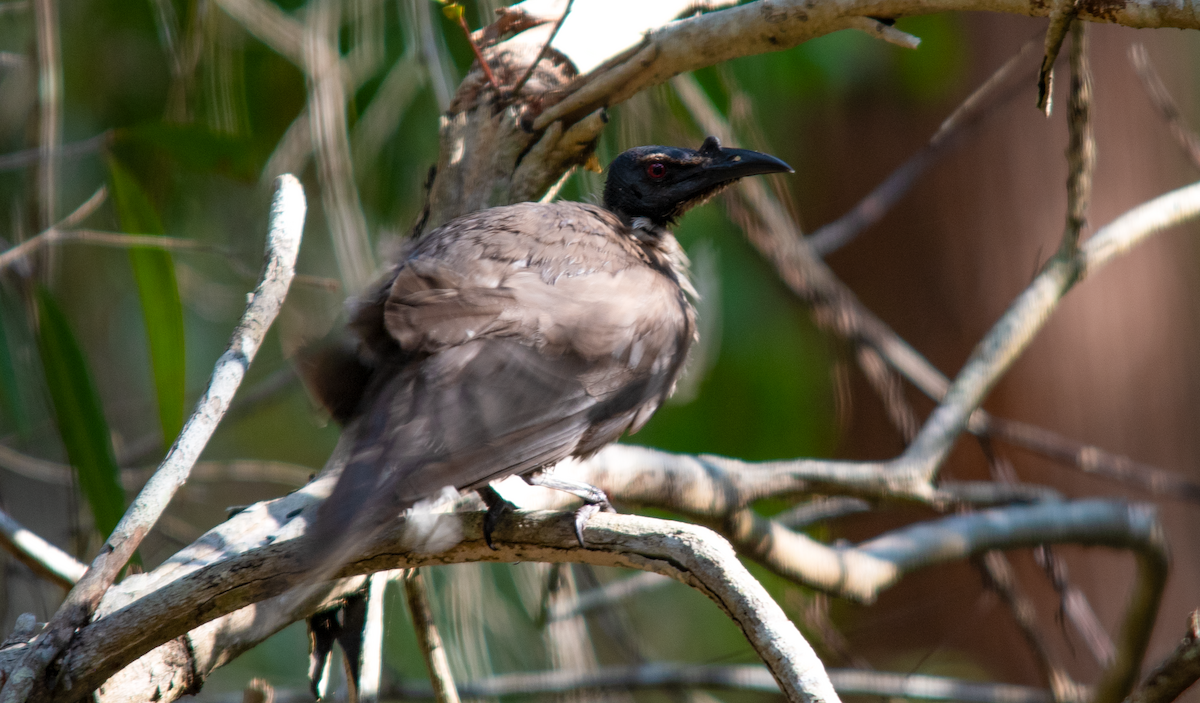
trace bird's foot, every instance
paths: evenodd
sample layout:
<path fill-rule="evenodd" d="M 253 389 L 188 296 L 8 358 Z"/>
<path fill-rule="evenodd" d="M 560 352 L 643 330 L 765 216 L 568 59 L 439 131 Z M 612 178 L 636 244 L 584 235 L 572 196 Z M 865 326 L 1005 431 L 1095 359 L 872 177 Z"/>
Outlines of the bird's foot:
<path fill-rule="evenodd" d="M 489 485 L 477 490 L 477 492 L 488 508 L 483 525 L 483 535 L 486 543 L 493 551 L 497 548 L 493 545 L 492 534 L 502 519 L 516 510 L 516 506 L 504 498 L 494 489 Z"/>
<path fill-rule="evenodd" d="M 583 531 L 591 517 L 599 512 L 616 512 L 604 491 L 589 484 L 564 479 L 540 473 L 524 477 L 528 484 L 567 492 L 580 498 L 586 503 L 575 512 L 574 530 L 580 547 L 586 548 Z"/>

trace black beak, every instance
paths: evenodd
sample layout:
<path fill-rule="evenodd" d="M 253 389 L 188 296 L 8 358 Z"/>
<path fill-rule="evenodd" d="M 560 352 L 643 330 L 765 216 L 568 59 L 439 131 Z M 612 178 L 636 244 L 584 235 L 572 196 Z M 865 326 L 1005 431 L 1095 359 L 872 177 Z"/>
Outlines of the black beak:
<path fill-rule="evenodd" d="M 698 153 L 706 160 L 702 170 L 705 179 L 712 183 L 721 183 L 735 180 L 750 176 L 777 173 L 793 173 L 794 171 L 787 163 L 773 156 L 759 152 L 743 149 L 722 148 L 717 137 L 709 136 L 705 140 Z"/>

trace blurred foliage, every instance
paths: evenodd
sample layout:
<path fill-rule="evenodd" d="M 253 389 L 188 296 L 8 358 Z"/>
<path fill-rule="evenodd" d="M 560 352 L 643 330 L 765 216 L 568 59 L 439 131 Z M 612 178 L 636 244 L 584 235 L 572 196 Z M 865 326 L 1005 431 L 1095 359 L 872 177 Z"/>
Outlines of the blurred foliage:
<path fill-rule="evenodd" d="M 96 527 L 104 536 L 112 532 L 124 511 L 125 503 L 117 466 L 100 400 L 91 377 L 90 368 L 63 312 L 49 290 L 39 286 L 35 292 L 38 315 L 38 345 L 47 386 L 54 406 L 58 427 L 71 464 L 75 468 L 79 483 L 94 516 Z"/>
<path fill-rule="evenodd" d="M 217 3 L 196 0 L 84 1 L 58 4 L 62 57 L 62 135 L 67 146 L 108 132 L 104 146 L 65 156 L 59 163 L 56 218 L 65 217 L 107 181 L 110 199 L 81 224 L 82 228 L 186 238 L 231 254 L 233 259 L 203 251 L 119 250 L 78 242 L 58 246 L 0 272 L 0 443 L 34 457 L 75 465 L 79 486 L 58 486 L 0 468 L 0 497 L 16 519 L 89 560 L 87 505 L 100 532 L 110 531 L 126 505 L 116 466 L 154 465 L 198 396 L 239 314 L 261 257 L 270 180 L 264 170 L 305 106 L 304 74 L 223 14 Z M 753 459 L 828 455 L 837 444 L 831 346 L 715 204 L 688 216 L 678 235 L 696 262 L 708 334 L 679 399 L 663 409 L 633 441 L 677 451 L 719 453 Z M 796 166 L 801 184 L 816 179 L 797 128 L 819 104 L 835 104 L 869 91 L 891 91 L 916 104 L 942 100 L 958 86 L 963 63 L 962 29 L 954 16 L 902 20 L 900 27 L 924 38 L 920 52 L 907 52 L 851 32 L 836 33 L 789 51 L 750 57 L 699 72 L 701 83 L 752 146 L 775 152 Z M 220 427 L 204 457 L 209 460 L 270 459 L 319 468 L 338 437 L 295 382 L 286 382 L 292 352 L 336 325 L 345 293 L 297 285 L 242 389 L 241 409 Z M 484 674 L 462 650 L 483 648 L 497 671 L 546 666 L 547 655 L 531 600 L 548 578 L 544 565 L 477 565 L 434 570 L 439 612 L 456 666 Z M 355 179 L 376 247 L 390 252 L 420 213 L 423 181 L 437 158 L 438 97 L 431 78 L 406 103 L 390 106 L 399 117 L 376 148 L 356 152 Z M 697 593 L 671 583 L 617 607 L 621 618 L 637 632 L 639 654 L 649 659 L 749 661 L 749 650 L 737 629 Z M 418 1 L 345 0 L 344 53 L 363 49 L 380 59 L 349 99 L 351 142 L 362 138 L 359 119 L 383 96 L 384 77 L 420 37 Z M 35 148 L 39 132 L 36 49 L 33 12 L 5 6 L 0 13 L 0 154 Z M 188 485 L 142 550 L 150 567 L 225 517 L 225 507 L 280 494 L 279 486 L 230 484 Z M 660 88 L 617 108 L 598 149 L 602 163 L 637 141 L 674 142 L 701 138 Z M 304 629 L 295 625 L 217 675 L 206 691 L 242 686 L 250 676 L 265 676 L 278 685 L 303 686 Z M 0 171 L 0 251 L 37 234 L 40 197 L 37 163 Z M 299 161 L 311 206 L 298 271 L 317 277 L 337 277 L 311 158 Z M 429 36 L 450 86 L 470 67 L 472 52 L 457 24 L 429 2 Z M 408 678 L 424 675 L 398 595 L 388 629 L 390 666 Z M 582 171 L 568 181 L 563 198 L 597 199 L 600 177 Z M 58 596 L 44 593 L 32 603 L 8 602 L 5 628 L 25 609 L 45 619 Z M 798 588 L 756 569 L 783 604 L 797 603 Z M 473 29 L 497 4 L 482 1 L 461 3 Z M 601 660 L 620 663 L 621 649 L 598 635 Z M 32 492 L 53 500 L 54 510 L 35 510 L 24 498 Z M 276 5 L 301 20 L 303 2 L 291 0 Z M 468 595 L 456 573 L 485 584 Z M 599 570 L 601 581 L 620 576 L 614 570 Z"/>
<path fill-rule="evenodd" d="M 143 247 L 129 249 L 130 260 L 139 294 L 149 345 L 160 419 L 164 442 L 169 443 L 178 435 L 183 425 L 185 372 L 185 346 L 182 311 L 173 263 L 169 252 Z M 111 193 L 122 229 L 129 234 L 164 235 L 164 229 L 155 208 L 134 177 L 114 158 L 109 158 Z"/>

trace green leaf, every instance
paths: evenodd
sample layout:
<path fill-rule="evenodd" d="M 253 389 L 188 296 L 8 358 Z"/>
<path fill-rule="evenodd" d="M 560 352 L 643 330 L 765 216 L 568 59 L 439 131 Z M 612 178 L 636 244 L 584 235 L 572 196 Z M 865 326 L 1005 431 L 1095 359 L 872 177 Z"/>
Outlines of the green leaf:
<path fill-rule="evenodd" d="M 42 286 L 36 292 L 38 315 L 38 346 L 60 433 L 70 461 L 77 473 L 79 483 L 93 514 L 97 530 L 105 537 L 110 534 L 125 511 L 125 497 L 111 443 L 109 431 L 98 395 L 85 358 L 64 314 L 50 292 Z"/>
<path fill-rule="evenodd" d="M 3 301 L 0 299 L 0 408 L 14 420 L 19 434 L 23 437 L 28 437 L 31 432 L 31 423 L 23 403 L 15 365 L 10 344 L 5 328 L 4 319 L 10 319 L 3 309 Z"/>
<path fill-rule="evenodd" d="M 128 251 L 138 289 L 147 335 L 161 426 L 165 444 L 172 443 L 182 429 L 185 407 L 185 344 L 182 307 L 171 256 L 166 250 L 138 247 Z M 161 235 L 164 231 L 161 221 L 149 198 L 130 172 L 111 157 L 109 163 L 111 190 L 122 230 L 131 234 Z"/>

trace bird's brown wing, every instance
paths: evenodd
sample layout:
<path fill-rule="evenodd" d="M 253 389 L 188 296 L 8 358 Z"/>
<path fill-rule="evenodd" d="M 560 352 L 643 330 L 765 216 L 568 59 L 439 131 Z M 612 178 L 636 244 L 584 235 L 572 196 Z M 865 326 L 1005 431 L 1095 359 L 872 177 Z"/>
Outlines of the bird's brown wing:
<path fill-rule="evenodd" d="M 577 217 L 568 225 L 542 227 L 533 234 L 514 230 L 512 223 L 492 224 L 490 248 L 501 253 L 467 262 L 460 259 L 465 239 L 419 249 L 402 265 L 376 307 L 360 313 L 358 324 L 381 324 L 395 349 L 376 349 L 376 368 L 356 420 L 345 428 L 353 437 L 348 463 L 332 496 L 322 504 L 314 532 L 332 545 L 343 541 L 334 535 L 362 536 L 385 522 L 387 518 L 448 486 L 467 490 L 508 475 L 526 472 L 570 456 L 590 453 L 646 420 L 669 392 L 692 337 L 690 310 L 677 285 L 616 242 L 599 267 L 571 262 L 579 211 L 569 211 Z M 574 275 L 551 275 L 555 265 Z M 530 251 L 555 262 L 537 261 Z M 458 238 L 476 230 L 460 229 Z"/>

